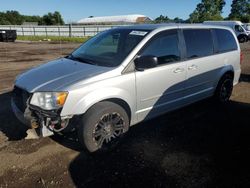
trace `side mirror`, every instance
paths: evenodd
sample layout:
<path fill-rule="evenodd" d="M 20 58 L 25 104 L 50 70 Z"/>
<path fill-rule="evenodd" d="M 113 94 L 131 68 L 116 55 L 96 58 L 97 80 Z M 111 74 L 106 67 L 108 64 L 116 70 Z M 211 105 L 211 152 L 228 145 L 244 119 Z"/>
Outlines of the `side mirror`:
<path fill-rule="evenodd" d="M 156 56 L 148 55 L 146 56 L 141 56 L 135 59 L 134 61 L 136 70 L 141 71 L 142 71 L 149 68 L 153 68 L 157 66 L 158 64 L 158 60 Z"/>

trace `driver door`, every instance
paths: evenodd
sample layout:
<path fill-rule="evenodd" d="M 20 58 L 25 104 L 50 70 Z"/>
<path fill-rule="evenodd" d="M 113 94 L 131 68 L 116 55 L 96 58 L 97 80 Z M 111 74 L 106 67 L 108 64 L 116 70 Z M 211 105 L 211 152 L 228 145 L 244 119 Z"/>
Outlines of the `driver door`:
<path fill-rule="evenodd" d="M 178 30 L 175 29 L 162 32 L 153 37 L 144 47 L 139 54 L 139 56 L 156 56 L 158 60 L 158 65 L 153 68 L 145 69 L 142 71 L 136 71 L 137 101 L 137 113 L 138 121 L 140 121 L 154 117 L 183 105 L 185 94 L 185 90 L 186 86 L 185 84 L 187 71 L 186 68 L 186 63 L 182 61 L 182 54 L 180 48 L 180 46 Z"/>

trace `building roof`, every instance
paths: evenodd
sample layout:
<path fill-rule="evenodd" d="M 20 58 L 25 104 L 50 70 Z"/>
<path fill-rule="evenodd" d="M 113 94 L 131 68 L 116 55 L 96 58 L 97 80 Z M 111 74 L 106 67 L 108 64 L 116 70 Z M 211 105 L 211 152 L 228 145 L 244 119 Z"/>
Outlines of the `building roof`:
<path fill-rule="evenodd" d="M 88 24 L 105 23 L 143 23 L 147 21 L 151 21 L 152 20 L 148 17 L 144 15 L 136 14 L 132 15 L 127 15 L 113 16 L 95 17 L 91 17 L 82 19 L 77 22 L 79 24 Z"/>

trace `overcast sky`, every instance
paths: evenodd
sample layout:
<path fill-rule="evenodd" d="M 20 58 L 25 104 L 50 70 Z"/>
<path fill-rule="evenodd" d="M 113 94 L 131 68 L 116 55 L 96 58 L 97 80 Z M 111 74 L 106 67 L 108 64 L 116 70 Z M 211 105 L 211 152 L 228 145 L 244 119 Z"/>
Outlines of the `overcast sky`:
<path fill-rule="evenodd" d="M 60 11 L 65 21 L 68 22 L 77 21 L 83 18 L 90 16 L 106 16 L 115 15 L 138 14 L 143 14 L 152 18 L 153 19 L 161 15 L 166 15 L 171 18 L 178 17 L 184 19 L 188 19 L 189 15 L 196 7 L 196 5 L 202 0 L 10 0 L 6 1 L 1 1 L 0 11 L 13 10 L 18 10 L 21 14 L 34 15 L 39 15 L 41 16 L 49 12 Z M 230 13 L 231 5 L 232 0 L 226 0 L 226 5 L 223 11 L 223 16 L 226 17 Z"/>

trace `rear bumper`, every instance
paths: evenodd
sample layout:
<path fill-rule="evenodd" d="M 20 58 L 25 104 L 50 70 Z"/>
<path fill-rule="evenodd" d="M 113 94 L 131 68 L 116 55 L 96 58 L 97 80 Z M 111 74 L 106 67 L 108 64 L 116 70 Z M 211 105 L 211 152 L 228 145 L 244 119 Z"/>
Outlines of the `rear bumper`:
<path fill-rule="evenodd" d="M 234 81 L 233 85 L 235 85 L 239 83 L 241 73 L 241 69 L 240 69 L 234 72 Z"/>

